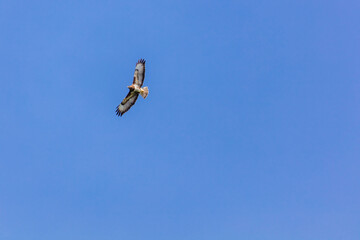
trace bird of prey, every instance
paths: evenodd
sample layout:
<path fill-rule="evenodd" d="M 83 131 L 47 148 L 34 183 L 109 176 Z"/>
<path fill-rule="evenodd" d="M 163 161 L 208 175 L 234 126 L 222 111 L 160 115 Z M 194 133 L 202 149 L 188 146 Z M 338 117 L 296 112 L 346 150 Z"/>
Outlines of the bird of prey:
<path fill-rule="evenodd" d="M 147 62 L 143 59 L 139 59 L 137 63 L 135 69 L 135 71 L 132 85 L 128 86 L 129 90 L 128 94 L 127 95 L 123 100 L 117 107 L 116 110 L 116 115 L 121 116 L 131 108 L 135 103 L 137 99 L 139 94 L 145 99 L 147 96 L 149 92 L 148 87 L 142 87 L 144 81 L 145 75 L 145 62 Z"/>

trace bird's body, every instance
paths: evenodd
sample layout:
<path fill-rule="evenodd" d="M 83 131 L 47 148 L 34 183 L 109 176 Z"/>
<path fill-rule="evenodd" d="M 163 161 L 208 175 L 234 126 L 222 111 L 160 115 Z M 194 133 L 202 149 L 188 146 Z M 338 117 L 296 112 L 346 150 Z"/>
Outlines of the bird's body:
<path fill-rule="evenodd" d="M 134 89 L 134 90 L 136 93 L 140 93 L 141 91 L 141 87 L 140 89 L 137 85 L 133 85 Z"/>
<path fill-rule="evenodd" d="M 142 87 L 144 81 L 145 75 L 145 59 L 141 59 L 137 62 L 134 75 L 133 85 L 128 86 L 129 90 L 129 92 L 122 102 L 117 106 L 116 111 L 117 116 L 121 116 L 131 108 L 135 103 L 137 99 L 139 94 L 145 99 L 148 95 L 149 91 L 147 87 Z"/>

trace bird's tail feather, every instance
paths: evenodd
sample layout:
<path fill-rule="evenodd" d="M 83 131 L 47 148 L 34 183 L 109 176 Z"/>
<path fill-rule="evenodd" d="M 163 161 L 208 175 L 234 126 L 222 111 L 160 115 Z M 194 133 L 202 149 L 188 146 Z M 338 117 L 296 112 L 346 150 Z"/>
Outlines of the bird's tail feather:
<path fill-rule="evenodd" d="M 140 95 L 145 99 L 148 95 L 149 92 L 148 87 L 143 87 L 142 89 L 141 87 Z"/>

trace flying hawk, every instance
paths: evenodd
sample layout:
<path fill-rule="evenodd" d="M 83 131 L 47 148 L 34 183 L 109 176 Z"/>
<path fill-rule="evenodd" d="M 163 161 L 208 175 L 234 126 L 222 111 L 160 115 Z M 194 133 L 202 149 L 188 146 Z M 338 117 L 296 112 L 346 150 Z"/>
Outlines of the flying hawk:
<path fill-rule="evenodd" d="M 148 87 L 142 87 L 144 81 L 145 75 L 145 62 L 147 62 L 143 59 L 139 59 L 137 63 L 135 69 L 134 77 L 132 85 L 128 86 L 129 90 L 129 92 L 122 102 L 117 106 L 116 111 L 117 116 L 121 116 L 131 108 L 135 103 L 137 99 L 139 94 L 145 99 L 147 96 L 149 92 Z"/>

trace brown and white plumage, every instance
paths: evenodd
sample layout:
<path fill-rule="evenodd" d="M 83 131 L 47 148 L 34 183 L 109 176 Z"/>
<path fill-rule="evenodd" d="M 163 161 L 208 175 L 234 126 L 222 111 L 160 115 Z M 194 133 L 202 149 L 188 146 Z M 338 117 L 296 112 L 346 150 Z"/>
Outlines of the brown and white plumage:
<path fill-rule="evenodd" d="M 116 111 L 117 116 L 121 116 L 131 108 L 135 103 L 137 99 L 139 94 L 145 99 L 147 97 L 148 93 L 149 92 L 147 87 L 142 88 L 145 76 L 145 62 L 147 62 L 143 59 L 140 59 L 137 63 L 135 69 L 133 83 L 132 85 L 128 86 L 129 90 L 129 92 L 122 102 L 117 106 Z"/>

